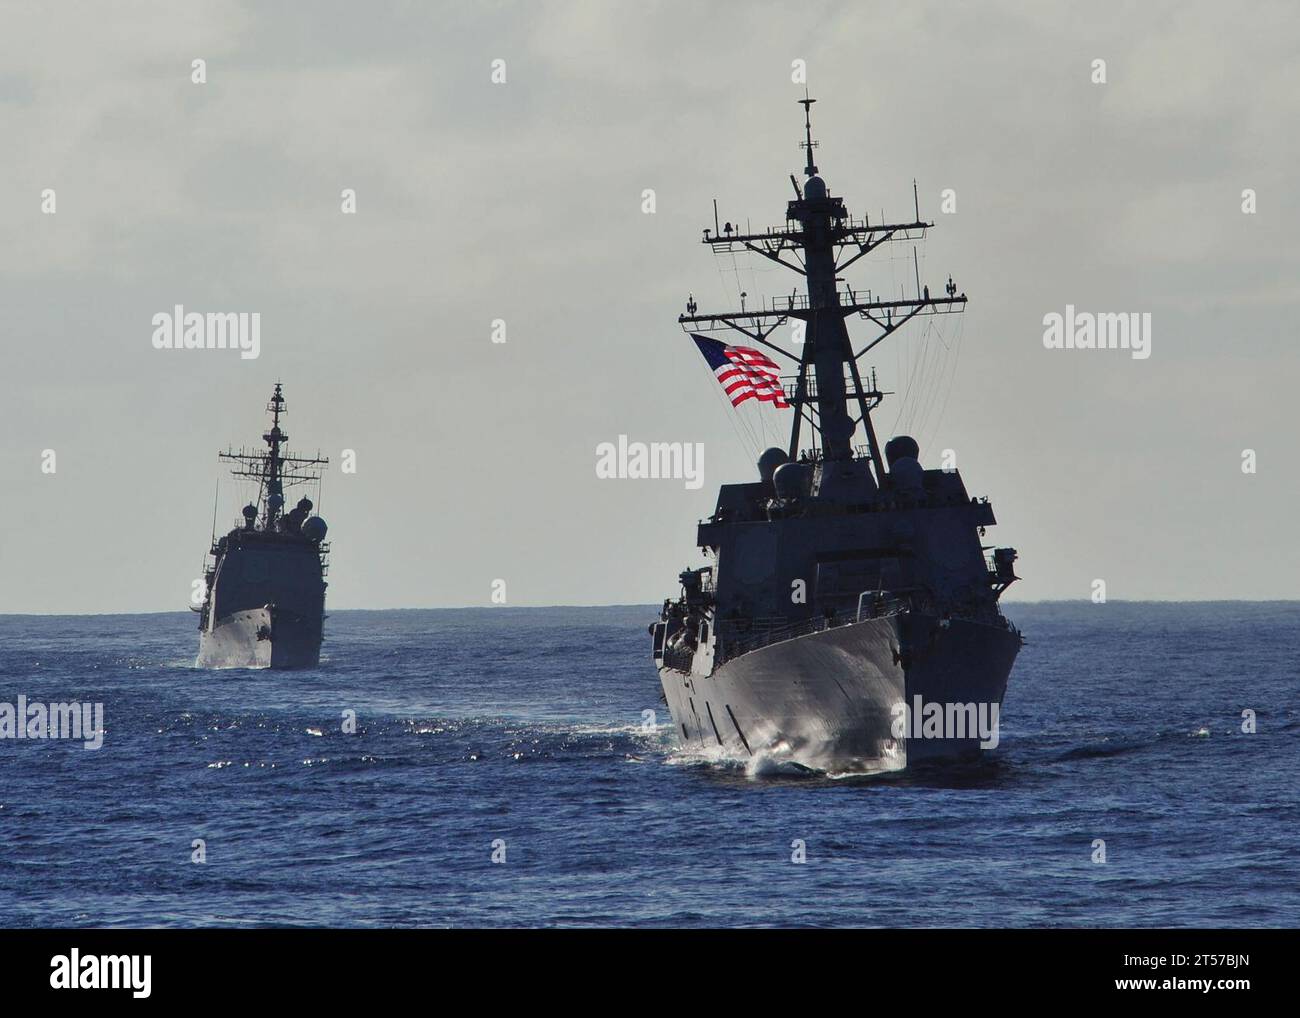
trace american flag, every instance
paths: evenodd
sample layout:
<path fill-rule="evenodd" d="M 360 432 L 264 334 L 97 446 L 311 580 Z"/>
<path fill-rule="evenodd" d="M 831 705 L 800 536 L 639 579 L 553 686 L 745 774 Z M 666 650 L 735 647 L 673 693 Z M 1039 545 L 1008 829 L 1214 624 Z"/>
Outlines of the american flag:
<path fill-rule="evenodd" d="M 772 403 L 779 408 L 789 408 L 778 376 L 779 365 L 757 349 L 730 345 L 693 333 L 692 337 L 734 406 L 752 398 Z"/>

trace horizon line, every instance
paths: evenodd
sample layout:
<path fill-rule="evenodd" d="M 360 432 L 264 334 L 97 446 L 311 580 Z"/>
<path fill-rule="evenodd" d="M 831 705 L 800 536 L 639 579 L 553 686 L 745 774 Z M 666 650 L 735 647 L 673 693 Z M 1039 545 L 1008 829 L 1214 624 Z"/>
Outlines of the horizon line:
<path fill-rule="evenodd" d="M 359 607 L 332 609 L 334 613 L 357 612 L 508 610 L 589 609 L 614 608 L 645 608 L 654 609 L 660 605 L 654 602 L 613 602 L 597 604 L 577 604 L 569 603 L 547 604 L 498 605 L 486 604 L 365 608 Z M 1285 598 L 1199 598 L 1181 599 L 1159 598 L 1109 598 L 1097 607 L 1103 607 L 1107 604 L 1155 604 L 1200 605 L 1222 604 L 1255 605 L 1300 605 L 1300 596 Z M 184 614 L 188 609 L 154 609 L 137 611 L 84 611 L 0 612 L 0 618 L 107 617 L 130 615 L 163 615 Z M 1014 600 L 1001 603 L 1010 606 L 1060 605 L 1075 605 L 1094 604 L 1089 597 L 1073 598 L 1049 598 L 1030 600 Z M 332 613 L 327 609 L 326 618 Z"/>

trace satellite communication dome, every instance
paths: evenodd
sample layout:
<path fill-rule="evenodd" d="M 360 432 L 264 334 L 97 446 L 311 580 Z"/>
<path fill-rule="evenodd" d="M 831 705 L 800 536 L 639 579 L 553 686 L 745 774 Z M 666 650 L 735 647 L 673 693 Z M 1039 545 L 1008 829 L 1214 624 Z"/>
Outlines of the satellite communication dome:
<path fill-rule="evenodd" d="M 912 437 L 903 435 L 893 437 L 886 443 L 885 452 L 887 462 L 892 470 L 896 460 L 903 458 L 910 458 L 919 461 L 919 445 Z"/>
<path fill-rule="evenodd" d="M 773 481 L 778 497 L 785 499 L 796 498 L 807 494 L 810 486 L 810 473 L 808 468 L 805 464 L 787 462 L 779 466 L 773 474 Z"/>
<path fill-rule="evenodd" d="M 808 178 L 804 186 L 804 196 L 805 200 L 821 200 L 826 198 L 827 194 L 827 189 L 824 180 L 819 176 L 814 174 Z"/>
<path fill-rule="evenodd" d="M 243 507 L 242 514 L 246 520 L 251 520 L 256 518 L 257 514 L 257 510 L 255 506 L 251 504 L 249 504 Z"/>
<path fill-rule="evenodd" d="M 275 494 L 271 494 L 268 498 L 268 505 L 273 508 L 278 509 L 283 506 L 284 500 L 283 495 L 277 493 Z"/>
<path fill-rule="evenodd" d="M 764 451 L 759 458 L 757 464 L 762 482 L 766 484 L 771 482 L 774 472 L 782 465 L 790 461 L 785 451 L 779 448 L 771 447 Z"/>
<path fill-rule="evenodd" d="M 320 516 L 308 518 L 302 525 L 300 532 L 310 540 L 317 543 L 323 540 L 327 532 L 327 524 Z"/>
<path fill-rule="evenodd" d="M 308 497 L 303 497 L 298 502 L 296 507 L 301 510 L 309 511 L 314 507 L 312 502 Z"/>

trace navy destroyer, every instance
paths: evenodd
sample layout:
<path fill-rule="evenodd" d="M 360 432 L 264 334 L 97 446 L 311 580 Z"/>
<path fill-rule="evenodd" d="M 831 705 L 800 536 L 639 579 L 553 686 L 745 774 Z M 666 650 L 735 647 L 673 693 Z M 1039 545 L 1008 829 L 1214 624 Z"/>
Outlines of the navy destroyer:
<path fill-rule="evenodd" d="M 243 523 L 212 543 L 212 562 L 205 570 L 206 594 L 199 612 L 200 645 L 196 666 L 219 668 L 309 668 L 318 665 L 322 640 L 328 551 L 326 521 L 313 513 L 313 502 L 304 496 L 286 513 L 284 490 L 296 485 L 319 482 L 326 457 L 294 457 L 283 451 L 289 437 L 279 425 L 286 406 L 279 382 L 267 407 L 272 427 L 262 436 L 268 448 L 220 452 L 220 459 L 233 463 L 232 476 L 257 483 L 257 498 L 242 508 Z"/>
<path fill-rule="evenodd" d="M 706 357 L 734 404 L 752 397 L 793 413 L 788 449 L 770 448 L 759 458 L 757 480 L 721 486 L 714 514 L 698 524 L 697 541 L 707 564 L 680 573 L 681 596 L 665 601 L 660 619 L 650 626 L 655 661 L 678 738 L 686 749 L 743 761 L 772 760 L 832 773 L 895 770 L 918 763 L 971 757 L 993 746 L 1007 679 L 1023 639 L 999 609 L 998 598 L 1015 579 L 1015 549 L 983 547 L 981 538 L 996 519 L 988 499 L 970 497 L 956 468 L 923 469 L 917 442 L 903 434 L 880 444 L 871 416 L 888 394 L 859 366 L 863 356 L 914 318 L 963 312 L 967 299 L 949 278 L 943 296 L 932 296 L 917 276 L 916 296 L 887 299 L 842 285 L 841 272 L 886 242 L 919 241 L 934 224 L 921 220 L 918 200 L 912 223 L 854 218 L 817 172 L 810 112 L 814 99 L 804 98 L 806 180 L 789 175 L 794 192 L 784 225 L 754 232 L 715 220 L 702 241 L 716 252 L 749 251 L 802 275 L 805 289 L 761 303 L 722 313 L 701 313 L 692 295 L 678 321 Z M 803 332 L 801 349 L 790 353 L 774 340 L 774 330 L 786 324 Z M 847 320 L 866 322 L 872 334 L 854 345 Z M 709 333 L 741 335 L 746 346 L 730 346 Z M 791 365 L 783 377 L 769 354 Z"/>

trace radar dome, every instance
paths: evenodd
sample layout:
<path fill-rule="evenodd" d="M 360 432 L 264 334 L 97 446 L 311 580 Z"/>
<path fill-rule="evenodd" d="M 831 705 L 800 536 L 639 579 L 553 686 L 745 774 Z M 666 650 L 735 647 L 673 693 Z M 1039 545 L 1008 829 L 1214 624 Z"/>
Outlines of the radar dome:
<path fill-rule="evenodd" d="M 284 502 L 283 495 L 277 493 L 269 495 L 267 504 L 273 508 L 278 509 L 283 506 Z"/>
<path fill-rule="evenodd" d="M 318 543 L 323 540 L 327 532 L 327 524 L 320 516 L 308 518 L 303 524 L 300 532 L 310 540 Z"/>
<path fill-rule="evenodd" d="M 251 520 L 256 518 L 257 514 L 257 510 L 255 506 L 251 504 L 249 504 L 243 507 L 242 514 L 246 520 Z"/>
<path fill-rule="evenodd" d="M 892 438 L 886 443 L 885 454 L 887 462 L 892 470 L 896 461 L 902 458 L 910 458 L 914 460 L 919 460 L 919 445 L 911 436 L 900 435 Z"/>
<path fill-rule="evenodd" d="M 821 176 L 815 175 L 809 177 L 804 186 L 804 196 L 805 200 L 821 200 L 826 198 L 827 194 L 827 188 Z"/>
<path fill-rule="evenodd" d="M 298 501 L 297 506 L 299 510 L 309 511 L 314 507 L 312 502 L 308 497 L 303 497 Z"/>
<path fill-rule="evenodd" d="M 808 467 L 803 464 L 787 462 L 777 467 L 773 475 L 773 481 L 778 497 L 785 499 L 797 498 L 807 494 L 810 486 L 810 473 Z"/>
<path fill-rule="evenodd" d="M 762 482 L 766 484 L 771 482 L 774 472 L 782 465 L 790 461 L 785 451 L 779 448 L 771 447 L 764 451 L 759 458 L 757 464 Z"/>

